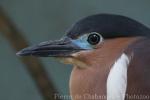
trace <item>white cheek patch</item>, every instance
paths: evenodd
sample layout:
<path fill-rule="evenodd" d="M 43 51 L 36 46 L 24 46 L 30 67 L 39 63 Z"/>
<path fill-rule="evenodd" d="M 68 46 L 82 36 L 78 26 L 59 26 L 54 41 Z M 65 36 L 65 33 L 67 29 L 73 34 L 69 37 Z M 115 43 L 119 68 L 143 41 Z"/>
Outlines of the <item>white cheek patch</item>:
<path fill-rule="evenodd" d="M 119 59 L 115 62 L 110 71 L 108 76 L 107 83 L 107 100 L 124 100 L 125 98 L 126 89 L 127 85 L 127 70 L 130 60 L 127 55 L 123 53 Z"/>

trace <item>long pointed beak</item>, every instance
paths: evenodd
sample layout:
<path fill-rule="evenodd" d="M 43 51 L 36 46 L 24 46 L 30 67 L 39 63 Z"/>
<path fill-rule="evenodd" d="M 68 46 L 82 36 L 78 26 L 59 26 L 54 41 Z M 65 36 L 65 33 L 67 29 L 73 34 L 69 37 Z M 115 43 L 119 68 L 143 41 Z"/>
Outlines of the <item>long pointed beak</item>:
<path fill-rule="evenodd" d="M 30 56 L 28 55 L 43 57 L 64 57 L 71 56 L 71 54 L 79 51 L 84 50 L 82 49 L 78 46 L 73 43 L 70 38 L 66 37 L 67 38 L 61 38 L 63 39 L 53 41 L 49 41 L 43 42 L 37 45 L 29 47 L 23 49 L 17 53 L 16 54 L 20 56 Z"/>

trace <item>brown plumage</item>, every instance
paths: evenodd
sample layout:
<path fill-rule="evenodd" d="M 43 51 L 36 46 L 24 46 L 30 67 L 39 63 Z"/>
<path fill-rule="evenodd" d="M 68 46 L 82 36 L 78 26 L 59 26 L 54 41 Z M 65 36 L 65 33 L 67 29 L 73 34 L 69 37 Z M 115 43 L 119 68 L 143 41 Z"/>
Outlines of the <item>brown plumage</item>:
<path fill-rule="evenodd" d="M 62 61 L 74 65 L 71 75 L 70 80 L 70 94 L 74 100 L 131 100 L 135 100 L 140 98 L 140 96 L 149 96 L 149 99 L 143 98 L 141 99 L 146 100 L 150 100 L 150 77 L 149 79 L 150 73 L 150 29 L 138 22 L 132 19 L 122 16 L 118 15 L 104 14 L 100 14 L 96 15 L 93 15 L 80 20 L 76 23 L 67 31 L 67 35 L 59 40 L 53 41 L 49 41 L 24 49 L 16 54 L 23 56 L 31 55 L 35 56 L 54 57 L 58 58 Z M 113 99 L 108 97 L 109 95 L 113 96 L 111 95 L 115 94 Z M 113 87 L 113 90 L 110 89 Z"/>

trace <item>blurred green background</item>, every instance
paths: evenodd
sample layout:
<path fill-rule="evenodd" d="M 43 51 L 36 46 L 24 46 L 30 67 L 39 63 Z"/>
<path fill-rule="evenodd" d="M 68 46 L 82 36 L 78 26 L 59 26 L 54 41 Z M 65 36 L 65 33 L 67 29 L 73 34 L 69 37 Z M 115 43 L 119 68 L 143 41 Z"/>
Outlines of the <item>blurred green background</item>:
<path fill-rule="evenodd" d="M 13 22 L 19 31 L 21 31 L 23 35 L 28 41 L 31 45 L 36 44 L 40 42 L 52 39 L 52 40 L 60 38 L 64 34 L 66 29 L 79 19 L 86 16 L 99 13 L 108 13 L 119 14 L 127 16 L 135 19 L 143 23 L 148 26 L 150 26 L 150 0 L 0 0 L 0 4 L 9 17 Z M 42 100 L 42 97 L 25 67 L 20 61 L 15 54 L 17 52 L 13 50 L 6 38 L 0 35 L 0 100 Z M 46 70 L 48 74 L 52 79 L 56 87 L 61 94 L 69 94 L 68 83 L 72 67 L 69 65 L 65 65 L 58 62 L 53 59 L 49 58 L 39 58 L 42 60 Z"/>

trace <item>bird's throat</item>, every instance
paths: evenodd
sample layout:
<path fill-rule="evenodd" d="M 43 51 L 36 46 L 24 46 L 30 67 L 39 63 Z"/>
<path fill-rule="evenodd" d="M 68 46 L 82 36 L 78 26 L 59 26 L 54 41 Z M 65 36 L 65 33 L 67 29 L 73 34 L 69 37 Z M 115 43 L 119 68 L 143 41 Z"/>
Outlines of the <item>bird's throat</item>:
<path fill-rule="evenodd" d="M 77 67 L 81 69 L 87 68 L 87 64 L 84 62 L 76 58 L 72 57 L 59 57 L 59 59 L 58 57 L 59 61 L 65 64 L 70 64 Z"/>

